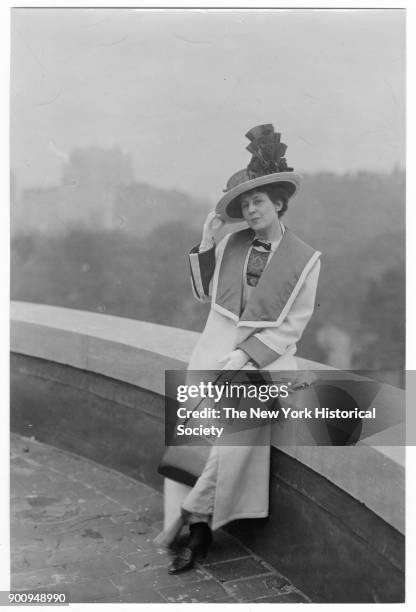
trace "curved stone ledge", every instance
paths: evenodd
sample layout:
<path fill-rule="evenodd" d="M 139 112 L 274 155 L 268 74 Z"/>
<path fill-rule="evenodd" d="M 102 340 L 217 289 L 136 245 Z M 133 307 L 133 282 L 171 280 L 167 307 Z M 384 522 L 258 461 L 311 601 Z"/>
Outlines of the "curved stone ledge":
<path fill-rule="evenodd" d="M 182 369 L 185 365 L 199 334 L 195 332 L 107 315 L 44 305 L 19 302 L 11 302 L 11 352 L 34 357 L 109 377 L 160 395 L 164 394 L 164 370 L 169 369 Z M 400 532 L 404 534 L 404 449 L 400 447 L 371 447 L 364 445 L 352 447 L 285 447 L 284 452 L 330 481 L 370 509 Z M 300 369 L 328 369 L 326 365 L 298 358 Z"/>
<path fill-rule="evenodd" d="M 285 574 L 314 601 L 335 602 L 403 602 L 404 538 L 400 533 L 354 498 L 306 465 L 275 448 L 271 449 L 270 506 L 268 519 L 232 522 L 228 527 L 249 546 Z M 93 459 L 161 490 L 162 479 L 155 469 L 164 449 L 164 399 L 161 395 L 134 385 L 84 370 L 34 357 L 11 353 L 11 429 L 16 432 Z"/>
<path fill-rule="evenodd" d="M 100 374 L 144 388 L 163 395 L 164 391 L 164 369 L 181 369 L 189 356 L 198 336 L 195 332 L 119 317 L 83 311 L 23 302 L 11 302 L 11 351 L 40 358 Z"/>

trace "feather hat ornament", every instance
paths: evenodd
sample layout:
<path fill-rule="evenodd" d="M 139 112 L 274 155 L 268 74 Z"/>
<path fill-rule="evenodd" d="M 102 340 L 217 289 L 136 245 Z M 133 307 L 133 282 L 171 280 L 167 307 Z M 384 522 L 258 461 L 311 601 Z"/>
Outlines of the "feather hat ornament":
<path fill-rule="evenodd" d="M 231 176 L 224 191 L 225 195 L 221 198 L 216 207 L 217 214 L 225 221 L 230 223 L 241 222 L 243 217 L 239 200 L 240 195 L 252 189 L 266 185 L 277 184 L 286 192 L 288 197 L 293 197 L 300 187 L 301 179 L 300 175 L 294 172 L 292 167 L 288 167 L 285 155 L 288 146 L 281 142 L 281 134 L 275 132 L 272 124 L 265 124 L 253 127 L 246 135 L 250 142 L 246 149 L 253 155 L 246 169 L 237 172 Z"/>

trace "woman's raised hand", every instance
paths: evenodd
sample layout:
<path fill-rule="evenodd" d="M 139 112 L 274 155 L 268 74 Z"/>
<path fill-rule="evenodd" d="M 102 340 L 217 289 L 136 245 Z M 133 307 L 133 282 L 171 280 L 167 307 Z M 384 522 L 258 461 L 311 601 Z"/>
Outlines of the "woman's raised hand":
<path fill-rule="evenodd" d="M 207 216 L 204 223 L 203 229 L 202 240 L 202 244 L 212 244 L 215 240 L 215 236 L 218 231 L 222 228 L 225 222 L 219 217 L 215 211 L 211 211 Z"/>

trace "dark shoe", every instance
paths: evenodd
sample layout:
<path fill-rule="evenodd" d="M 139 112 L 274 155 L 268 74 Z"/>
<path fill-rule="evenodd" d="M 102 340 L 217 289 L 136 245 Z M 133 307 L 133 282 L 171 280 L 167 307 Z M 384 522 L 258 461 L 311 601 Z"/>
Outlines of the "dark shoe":
<path fill-rule="evenodd" d="M 196 549 L 199 555 L 203 557 L 207 554 L 209 548 L 212 542 L 212 532 L 208 524 L 204 522 L 200 522 L 191 524 L 189 528 L 190 530 L 189 547 L 192 550 Z"/>
<path fill-rule="evenodd" d="M 197 556 L 196 551 L 192 550 L 188 547 L 183 547 L 177 551 L 177 553 L 171 564 L 169 565 L 168 570 L 168 574 L 174 574 L 185 571 L 193 567 L 196 556 Z"/>
<path fill-rule="evenodd" d="M 187 546 L 189 541 L 190 534 L 183 533 L 179 533 L 175 538 L 169 545 L 168 548 L 170 553 L 174 553 L 175 554 L 181 549 Z"/>
<path fill-rule="evenodd" d="M 207 523 L 201 523 L 190 524 L 190 537 L 187 546 L 179 548 L 174 559 L 168 569 L 168 574 L 174 574 L 185 571 L 192 568 L 196 559 L 201 559 L 205 557 L 212 542 L 212 533 Z"/>

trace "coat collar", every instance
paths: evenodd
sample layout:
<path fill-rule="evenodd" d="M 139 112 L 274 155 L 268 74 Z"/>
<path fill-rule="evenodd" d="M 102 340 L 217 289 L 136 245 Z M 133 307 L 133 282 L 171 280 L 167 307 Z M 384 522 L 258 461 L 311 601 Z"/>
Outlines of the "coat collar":
<path fill-rule="evenodd" d="M 257 285 L 253 290 L 243 310 L 242 306 L 244 279 L 248 255 L 255 232 L 249 228 L 232 234 L 226 244 L 220 261 L 218 265 L 218 273 L 214 280 L 212 305 L 215 310 L 232 319 L 240 326 L 259 327 L 276 326 L 280 324 L 301 287 L 308 272 L 320 254 L 300 239 L 286 227 L 284 233 L 276 249 L 271 255 L 267 265 Z"/>

